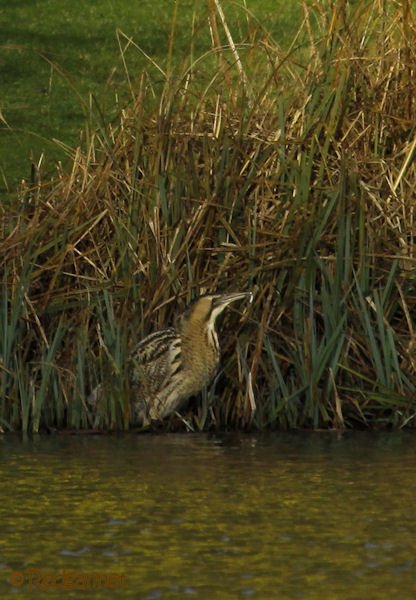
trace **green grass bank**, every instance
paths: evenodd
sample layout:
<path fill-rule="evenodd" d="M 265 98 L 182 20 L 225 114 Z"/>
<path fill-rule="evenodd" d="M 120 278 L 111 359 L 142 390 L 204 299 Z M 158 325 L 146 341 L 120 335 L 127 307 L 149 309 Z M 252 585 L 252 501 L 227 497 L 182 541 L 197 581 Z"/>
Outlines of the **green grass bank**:
<path fill-rule="evenodd" d="M 303 21 L 291 44 L 284 48 L 247 13 L 244 39 L 231 29 L 219 2 L 208 2 L 210 50 L 198 55 L 196 39 L 208 31 L 198 30 L 190 37 L 188 54 L 182 62 L 173 61 L 169 52 L 163 65 L 152 64 L 128 79 L 129 102 L 111 122 L 85 132 L 85 144 L 72 152 L 71 166 L 46 178 L 35 168 L 32 183 L 21 186 L 16 197 L 2 201 L 0 249 L 2 270 L 0 318 L 0 423 L 3 429 L 89 428 L 93 420 L 85 400 L 90 390 L 106 376 L 114 383 L 101 419 L 102 428 L 123 428 L 128 419 L 127 358 L 131 345 L 146 333 L 171 323 L 174 315 L 202 290 L 254 290 L 254 303 L 240 316 L 234 312 L 223 318 L 223 369 L 215 385 L 183 411 L 195 430 L 222 428 L 414 427 L 416 406 L 415 149 L 415 94 L 413 77 L 415 20 L 410 3 L 384 7 L 372 2 L 303 5 Z M 171 18 L 171 50 L 177 25 L 175 13 Z M 183 428 L 182 421 L 171 421 L 167 428 Z"/>
<path fill-rule="evenodd" d="M 121 109 L 126 107 L 131 99 L 125 73 L 134 79 L 143 69 L 151 70 L 157 86 L 157 69 L 152 69 L 149 58 L 165 69 L 169 55 L 172 62 L 179 64 L 191 50 L 198 56 L 210 50 L 211 40 L 208 25 L 208 3 L 204 0 L 171 0 L 131 2 L 127 0 L 91 0 L 87 3 L 76 0 L 65 4 L 59 0 L 42 0 L 42 2 L 12 2 L 1 7 L 3 33 L 0 47 L 0 193 L 14 190 L 21 179 L 30 179 L 31 161 L 38 162 L 42 156 L 45 173 L 51 175 L 59 162 L 68 165 L 68 149 L 85 143 L 85 129 L 104 126 L 117 117 Z M 288 5 L 280 0 L 247 0 L 247 9 L 254 13 L 259 23 L 267 23 L 270 32 L 280 41 L 288 43 L 299 24 L 302 12 L 300 4 Z M 249 26 L 244 5 L 226 2 L 224 9 L 230 31 L 240 40 L 247 38 Z M 171 30 L 174 17 L 175 31 Z"/>

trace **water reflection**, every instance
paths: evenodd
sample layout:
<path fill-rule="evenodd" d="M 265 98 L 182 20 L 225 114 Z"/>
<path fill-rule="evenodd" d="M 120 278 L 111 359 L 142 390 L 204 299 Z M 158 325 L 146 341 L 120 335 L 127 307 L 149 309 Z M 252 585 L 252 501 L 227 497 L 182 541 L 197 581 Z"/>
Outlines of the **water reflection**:
<path fill-rule="evenodd" d="M 301 433 L 257 436 L 147 435 L 77 436 L 56 435 L 23 441 L 13 436 L 0 437 L 0 468 L 1 485 L 0 596 L 14 594 L 21 598 L 33 598 L 35 593 L 27 583 L 12 586 L 8 581 L 11 572 L 24 573 L 30 568 L 58 575 L 62 570 L 76 574 L 97 573 L 125 575 L 123 588 L 67 591 L 67 597 L 82 598 L 222 598 L 413 598 L 416 590 L 416 525 L 414 519 L 416 437 L 409 433 L 387 434 L 349 433 L 341 437 L 334 434 Z M 47 598 L 62 597 L 62 591 L 49 586 Z"/>

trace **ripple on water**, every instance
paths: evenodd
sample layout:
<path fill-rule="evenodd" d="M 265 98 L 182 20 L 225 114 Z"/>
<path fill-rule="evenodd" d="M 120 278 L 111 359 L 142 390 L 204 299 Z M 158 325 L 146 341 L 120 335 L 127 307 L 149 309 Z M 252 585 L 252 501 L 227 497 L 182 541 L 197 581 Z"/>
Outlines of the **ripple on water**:
<path fill-rule="evenodd" d="M 283 598 L 344 598 L 346 589 L 357 598 L 413 597 L 416 548 L 416 526 L 414 518 L 416 437 L 409 434 L 348 434 L 342 437 L 326 434 L 209 437 L 204 435 L 141 436 L 131 435 L 86 437 L 50 436 L 22 443 L 16 436 L 2 436 L 0 474 L 2 485 L 0 556 L 3 572 L 34 567 L 41 570 L 114 573 L 125 574 L 126 588 L 119 592 L 125 597 L 180 599 L 185 596 L 225 600 L 236 597 Z M 4 578 L 0 585 L 0 594 L 16 592 Z M 117 597 L 114 591 L 102 590 L 101 597 Z M 54 600 L 53 590 L 47 597 Z"/>

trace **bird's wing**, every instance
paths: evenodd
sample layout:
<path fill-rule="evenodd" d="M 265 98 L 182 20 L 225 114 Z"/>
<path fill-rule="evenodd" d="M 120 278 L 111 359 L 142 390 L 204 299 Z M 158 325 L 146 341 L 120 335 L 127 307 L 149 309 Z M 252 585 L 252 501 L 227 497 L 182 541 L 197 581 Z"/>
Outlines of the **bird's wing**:
<path fill-rule="evenodd" d="M 178 335 L 174 328 L 171 328 L 153 333 L 149 335 L 139 342 L 133 351 L 131 356 L 134 361 L 143 365 L 157 361 L 160 356 L 164 354 L 172 342 L 173 344 L 178 337 Z"/>
<path fill-rule="evenodd" d="M 141 388 L 145 400 L 150 401 L 163 390 L 169 387 L 173 377 L 178 373 L 181 367 L 181 340 L 174 328 L 170 328 L 152 334 L 143 339 L 136 347 L 131 356 L 132 368 L 132 375 L 133 383 Z"/>

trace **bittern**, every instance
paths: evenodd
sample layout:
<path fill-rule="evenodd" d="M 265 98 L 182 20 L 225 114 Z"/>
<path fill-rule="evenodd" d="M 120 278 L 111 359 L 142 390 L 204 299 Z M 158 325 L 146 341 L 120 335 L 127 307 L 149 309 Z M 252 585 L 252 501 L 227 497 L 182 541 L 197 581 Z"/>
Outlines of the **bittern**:
<path fill-rule="evenodd" d="M 251 293 L 232 293 L 228 294 L 208 294 L 198 297 L 177 320 L 175 326 L 149 335 L 140 342 L 132 353 L 132 389 L 134 421 L 144 424 L 154 420 L 160 420 L 175 412 L 185 400 L 201 391 L 212 379 L 218 370 L 220 359 L 220 350 L 216 326 L 216 319 L 229 304 L 247 297 L 252 298 Z"/>
<path fill-rule="evenodd" d="M 197 298 L 176 321 L 175 326 L 150 334 L 138 343 L 130 356 L 131 424 L 146 426 L 152 421 L 159 421 L 178 410 L 187 399 L 201 391 L 212 380 L 218 369 L 220 361 L 220 350 L 216 326 L 216 319 L 229 304 L 244 298 L 252 299 L 252 293 L 206 294 Z"/>

